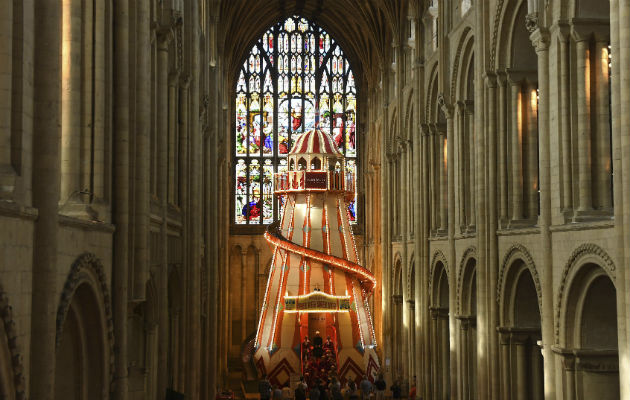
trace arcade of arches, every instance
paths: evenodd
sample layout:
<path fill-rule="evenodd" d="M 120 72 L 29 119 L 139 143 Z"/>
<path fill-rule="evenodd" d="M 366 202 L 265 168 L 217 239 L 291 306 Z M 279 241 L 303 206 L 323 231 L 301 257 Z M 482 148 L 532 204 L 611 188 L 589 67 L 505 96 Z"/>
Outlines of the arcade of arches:
<path fill-rule="evenodd" d="M 270 168 L 282 168 L 285 153 L 311 117 L 307 102 L 320 106 L 322 121 L 357 170 L 354 231 L 360 260 L 379 280 L 370 302 L 380 363 L 388 383 L 400 376 L 407 387 L 415 383 L 421 399 L 630 399 L 630 1 L 623 0 L 0 0 L 0 317 L 0 399 L 160 399 L 166 398 L 215 399 L 217 388 L 231 388 L 241 395 L 240 381 L 254 380 L 256 371 L 242 357 L 257 325 L 271 259 L 271 247 L 263 240 L 264 224 L 278 215 L 273 198 L 264 198 L 264 168 L 235 179 L 237 156 L 235 152 L 238 80 L 252 50 L 267 31 L 293 15 L 327 34 L 344 59 L 327 72 L 329 92 L 322 83 L 299 108 L 280 109 L 279 78 L 272 75 L 275 107 L 244 110 L 244 124 L 247 162 L 266 162 L 263 144 L 271 149 Z M 300 85 L 323 81 L 312 62 L 286 73 Z M 237 207 L 235 189 L 244 192 Z"/>

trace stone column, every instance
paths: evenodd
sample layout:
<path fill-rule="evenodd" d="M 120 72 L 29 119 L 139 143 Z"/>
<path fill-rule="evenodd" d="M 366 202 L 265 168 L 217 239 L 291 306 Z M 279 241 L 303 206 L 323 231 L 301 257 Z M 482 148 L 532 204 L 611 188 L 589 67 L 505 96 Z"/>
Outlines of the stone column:
<path fill-rule="evenodd" d="M 81 2 L 66 0 L 63 3 L 62 31 L 63 29 L 62 46 L 62 98 L 61 119 L 62 131 L 61 164 L 61 203 L 77 203 L 82 201 L 79 191 L 86 189 L 81 187 L 81 111 L 81 45 L 82 35 Z"/>
<path fill-rule="evenodd" d="M 486 274 L 488 291 L 491 298 L 497 291 L 497 285 L 499 269 L 498 238 L 496 234 L 498 223 L 497 208 L 497 169 L 504 169 L 497 165 L 497 131 L 496 104 L 497 84 L 496 75 L 491 72 L 487 72 L 484 77 L 485 81 L 487 109 L 486 120 L 486 128 L 488 152 L 487 162 L 488 178 L 486 201 L 487 205 L 487 215 L 485 223 L 487 228 L 487 243 L 488 255 L 486 259 L 487 270 Z M 490 376 L 489 385 L 490 397 L 498 397 L 500 390 L 499 378 L 500 374 L 499 369 L 498 339 L 496 329 L 499 322 L 499 313 L 497 301 L 487 301 L 487 327 L 488 359 Z"/>
<path fill-rule="evenodd" d="M 94 25 L 93 10 L 94 2 L 73 2 L 79 6 L 79 14 L 81 22 L 80 31 L 80 40 L 79 45 L 80 49 L 80 53 L 78 61 L 79 77 L 79 94 L 80 108 L 72 111 L 77 114 L 80 121 L 80 127 L 76 133 L 79 137 L 79 153 L 80 163 L 78 188 L 82 189 L 91 189 L 92 179 L 92 157 L 94 120 L 93 105 L 93 96 L 95 93 L 95 89 L 93 85 L 93 73 L 95 65 L 93 62 L 94 53 Z"/>
<path fill-rule="evenodd" d="M 414 300 L 407 300 L 407 305 L 409 322 L 408 337 L 407 356 L 409 364 L 408 370 L 408 374 L 410 381 L 410 386 L 412 381 L 413 377 L 416 373 L 415 364 L 415 318 L 413 318 L 415 305 Z"/>
<path fill-rule="evenodd" d="M 434 125 L 429 125 L 430 132 L 428 137 L 429 157 L 429 192 L 431 197 L 430 204 L 430 226 L 431 234 L 434 234 L 438 227 L 437 217 L 438 203 L 437 197 L 438 189 L 436 182 L 438 182 L 436 168 L 436 149 L 435 142 L 436 138 Z"/>
<path fill-rule="evenodd" d="M 108 117 L 108 109 L 106 91 L 108 85 L 106 52 L 107 46 L 107 30 L 105 24 L 105 3 L 101 1 L 94 4 L 94 30 L 95 34 L 93 42 L 94 46 L 93 52 L 94 54 L 94 112 L 92 116 L 92 120 L 94 125 L 93 133 L 92 178 L 92 185 L 91 189 L 93 198 L 101 201 L 106 202 L 107 190 L 106 186 L 107 178 L 106 164 L 107 136 L 106 132 L 110 126 L 107 121 Z"/>
<path fill-rule="evenodd" d="M 555 380 L 554 355 L 551 348 L 554 342 L 554 336 L 555 328 L 553 319 L 554 311 L 553 296 L 553 263 L 552 256 L 553 252 L 550 228 L 551 224 L 551 210 L 552 206 L 551 199 L 551 164 L 550 133 L 549 122 L 550 118 L 549 109 L 550 105 L 549 74 L 549 33 L 545 29 L 537 27 L 530 36 L 538 57 L 539 117 L 539 152 L 540 174 L 540 215 L 539 220 L 540 232 L 541 268 L 543 275 L 541 280 L 542 292 L 542 324 L 541 328 L 544 364 L 545 398 L 554 399 L 556 395 Z"/>
<path fill-rule="evenodd" d="M 137 62 L 136 87 L 137 96 L 136 119 L 135 179 L 134 185 L 135 191 L 135 212 L 134 219 L 135 225 L 133 282 L 132 293 L 132 298 L 136 300 L 144 300 L 146 296 L 146 283 L 149 277 L 149 269 L 150 257 L 149 253 L 150 165 L 150 157 L 151 103 L 151 74 L 146 72 L 151 70 L 150 15 L 149 0 L 142 0 L 137 2 L 137 37 L 136 58 Z"/>
<path fill-rule="evenodd" d="M 433 391 L 432 392 L 432 397 L 438 400 L 441 396 L 440 372 L 442 372 L 440 360 L 440 355 L 441 347 L 439 331 L 440 331 L 439 308 L 434 306 L 430 307 L 431 329 L 431 341 L 432 345 L 431 354 L 431 370 L 432 368 L 431 378 Z"/>
<path fill-rule="evenodd" d="M 536 223 L 539 211 L 539 198 L 538 187 L 539 189 L 538 174 L 539 165 L 538 160 L 538 103 L 537 82 L 527 81 L 527 92 L 525 97 L 527 100 L 526 110 L 527 108 L 527 192 L 528 196 L 527 203 L 528 208 L 527 217 L 532 223 Z"/>
<path fill-rule="evenodd" d="M 511 195 L 512 205 L 512 221 L 518 221 L 523 219 L 523 177 L 522 154 L 522 127 L 521 120 L 522 116 L 521 93 L 521 81 L 510 81 L 511 95 L 511 100 L 510 104 L 511 110 L 511 158 L 510 162 L 512 171 L 512 191 Z"/>
<path fill-rule="evenodd" d="M 439 165 L 438 169 L 439 173 L 439 188 L 440 192 L 439 201 L 439 231 L 444 234 L 447 230 L 448 226 L 448 190 L 447 183 L 448 181 L 447 176 L 448 172 L 447 167 L 447 137 L 446 132 L 440 130 L 438 137 L 438 155 Z"/>
<path fill-rule="evenodd" d="M 571 115 L 570 108 L 571 99 L 569 83 L 571 79 L 570 74 L 569 41 L 565 34 L 561 34 L 559 40 L 559 60 L 561 73 L 560 78 L 560 102 L 561 134 L 562 173 L 561 177 L 562 181 L 562 211 L 567 212 L 573 209 L 573 187 L 571 134 Z"/>
<path fill-rule="evenodd" d="M 168 108 L 169 44 L 173 36 L 172 30 L 168 27 L 158 32 L 157 61 L 157 86 L 156 90 L 157 104 L 156 110 L 157 118 L 156 124 L 158 141 L 157 145 L 158 151 L 158 185 L 157 190 L 160 203 L 160 209 L 161 222 L 159 246 L 160 250 L 159 257 L 159 273 L 157 277 L 158 291 L 162 297 L 168 294 L 168 260 L 167 256 L 168 240 L 167 226 L 168 196 L 168 120 L 169 112 Z M 158 396 L 162 397 L 167 386 L 168 342 L 168 307 L 164 297 L 159 300 L 158 357 Z"/>
<path fill-rule="evenodd" d="M 609 78 L 608 37 L 597 34 L 595 44 L 596 76 L 595 80 L 596 88 L 596 103 L 597 133 L 596 146 L 597 152 L 595 160 L 597 180 L 596 187 L 597 205 L 598 209 L 607 212 L 612 212 L 612 202 L 611 169 L 612 168 L 611 151 L 610 111 L 609 102 Z"/>
<path fill-rule="evenodd" d="M 460 367 L 461 375 L 461 386 L 460 399 L 470 399 L 469 367 L 471 362 L 477 360 L 471 360 L 471 356 L 469 348 L 469 322 L 467 317 L 459 317 L 460 325 L 460 350 L 461 358 L 460 356 L 461 368 Z"/>
<path fill-rule="evenodd" d="M 13 43 L 13 29 L 14 21 L 12 0 L 0 0 L 0 7 L 1 11 L 0 16 L 0 59 L 6 60 L 0 64 L 0 199 L 11 198 L 15 183 L 15 172 L 11 164 L 11 155 L 12 151 L 11 140 L 12 127 L 11 126 L 12 104 L 12 83 L 13 73 L 12 69 L 13 51 L 12 47 Z"/>
<path fill-rule="evenodd" d="M 618 254 L 623 260 L 624 265 L 630 265 L 630 250 L 627 245 L 630 241 L 630 189 L 628 171 L 630 171 L 630 113 L 621 111 L 630 103 L 630 26 L 626 23 L 630 17 L 630 0 L 611 0 L 610 5 L 610 24 L 612 63 L 612 119 L 614 162 L 614 207 L 616 242 L 617 249 L 625 249 Z M 619 270 L 618 280 L 626 284 L 617 286 L 617 301 L 619 332 L 619 360 L 630 360 L 630 325 L 627 321 L 630 314 L 630 280 L 628 276 L 629 271 L 625 268 Z M 620 397 L 624 399 L 630 397 L 630 381 L 626 379 L 621 379 Z M 630 372 L 630 362 L 620 362 L 619 376 L 627 376 Z"/>
<path fill-rule="evenodd" d="M 511 399 L 511 385 L 510 372 L 511 368 L 510 357 L 510 338 L 509 329 L 502 327 L 496 328 L 499 332 L 499 337 L 501 361 L 501 399 Z"/>
<path fill-rule="evenodd" d="M 499 205 L 498 209 L 500 218 L 502 228 L 508 219 L 508 185 L 507 170 L 508 166 L 507 159 L 507 137 L 508 139 L 507 118 L 507 100 L 506 77 L 504 73 L 497 74 L 499 86 L 498 93 L 498 127 L 497 131 L 498 139 L 498 163 L 497 167 L 499 175 Z"/>
<path fill-rule="evenodd" d="M 62 16 L 61 2 L 51 1 L 32 6 L 30 12 L 34 14 L 33 125 L 33 205 L 38 211 L 38 216 L 35 222 L 33 242 L 33 262 L 31 312 L 31 337 L 38 339 L 32 340 L 30 346 L 30 374 L 28 384 L 30 384 L 30 398 L 34 400 L 52 400 L 55 392 L 55 359 L 56 315 L 59 298 L 57 293 L 58 235 L 59 231 L 58 218 L 58 206 L 60 198 L 60 100 L 61 62 L 60 45 L 61 41 L 60 20 Z M 10 63 L 3 62 L 2 70 Z M 12 22 L 7 29 L 12 30 Z M 4 95 L 0 89 L 0 96 Z M 4 148 L 4 142 L 0 147 Z"/>
<path fill-rule="evenodd" d="M 513 336 L 512 340 L 515 345 L 516 365 L 516 372 L 515 376 L 516 380 L 516 400 L 528 400 L 529 383 L 527 379 L 527 347 L 524 338 L 518 338 Z"/>
<path fill-rule="evenodd" d="M 113 16 L 114 26 L 114 94 L 113 98 L 114 128 L 113 187 L 115 187 L 113 200 L 114 216 L 113 221 L 116 227 L 114 239 L 113 287 L 112 291 L 114 324 L 115 361 L 114 372 L 114 397 L 118 400 L 126 400 L 128 395 L 128 336 L 127 332 L 128 318 L 129 250 L 129 138 L 130 133 L 129 120 L 129 89 L 130 85 L 129 68 L 129 7 L 128 0 L 116 0 L 113 7 L 115 11 Z"/>
<path fill-rule="evenodd" d="M 476 223 L 476 198 L 475 194 L 476 186 L 476 172 L 474 167 L 475 163 L 475 135 L 474 112 L 474 102 L 468 99 L 465 103 L 465 109 L 464 120 L 466 136 L 466 141 L 468 153 L 466 167 L 469 175 L 468 190 L 469 207 L 468 220 L 468 229 L 472 231 L 475 227 Z"/>
<path fill-rule="evenodd" d="M 168 79 L 168 159 L 167 166 L 168 164 L 167 202 L 174 205 L 178 204 L 176 197 L 178 193 L 176 186 L 176 175 L 178 167 L 177 161 L 178 157 L 176 153 L 177 149 L 178 117 L 178 95 L 179 71 L 170 72 Z"/>
<path fill-rule="evenodd" d="M 573 34 L 576 41 L 576 50 L 577 66 L 576 70 L 577 80 L 577 111 L 578 117 L 577 121 L 578 175 L 578 213 L 587 213 L 592 210 L 591 177 L 592 154 L 591 153 L 591 133 L 590 76 L 591 72 L 589 42 L 587 36 L 578 34 L 574 29 Z"/>
<path fill-rule="evenodd" d="M 449 316 L 447 310 L 440 310 L 439 320 L 440 332 L 440 358 L 441 360 L 440 365 L 442 366 L 440 375 L 442 392 L 440 398 L 444 400 L 450 399 L 450 397 L 456 395 L 450 391 L 451 376 L 456 380 L 456 374 L 452 374 L 450 362 L 450 353 Z"/>
<path fill-rule="evenodd" d="M 465 232 L 468 221 L 467 214 L 470 204 L 467 186 L 470 184 L 466 170 L 466 168 L 470 166 L 466 161 L 466 150 L 467 144 L 465 126 L 465 103 L 462 101 L 457 101 L 457 112 L 456 116 L 457 120 L 457 131 L 455 135 L 457 151 L 458 175 L 458 219 L 460 228 L 460 232 Z"/>
<path fill-rule="evenodd" d="M 531 370 L 530 372 L 532 379 L 531 383 L 533 400 L 544 400 L 544 382 L 540 378 L 541 374 L 544 378 L 544 371 L 540 371 L 543 366 L 541 362 L 542 360 L 540 357 L 542 350 L 540 346 L 534 343 L 531 350 L 530 354 L 531 360 L 530 362 L 531 366 Z"/>

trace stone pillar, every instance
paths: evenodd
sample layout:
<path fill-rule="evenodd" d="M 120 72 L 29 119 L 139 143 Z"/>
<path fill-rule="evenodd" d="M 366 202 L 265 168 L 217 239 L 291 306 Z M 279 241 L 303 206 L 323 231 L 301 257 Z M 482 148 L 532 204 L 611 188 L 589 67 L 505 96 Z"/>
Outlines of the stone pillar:
<path fill-rule="evenodd" d="M 406 353 L 409 365 L 408 370 L 408 374 L 410 381 L 410 385 L 411 387 L 413 377 L 416 373 L 415 364 L 415 324 L 414 312 L 415 305 L 414 300 L 407 300 L 407 305 L 409 322 L 407 351 Z"/>
<path fill-rule="evenodd" d="M 78 203 L 82 201 L 79 191 L 87 188 L 81 188 L 81 111 L 81 58 L 82 24 L 81 11 L 82 3 L 78 1 L 64 0 L 63 7 L 62 28 L 63 32 L 62 43 L 62 101 L 61 116 L 62 136 L 61 159 L 61 203 Z"/>
<path fill-rule="evenodd" d="M 539 152 L 540 174 L 540 215 L 539 220 L 540 232 L 541 266 L 543 273 L 541 281 L 542 298 L 541 327 L 544 364 L 545 398 L 554 400 L 556 395 L 555 387 L 556 381 L 555 377 L 554 356 L 552 349 L 555 329 L 553 317 L 554 313 L 553 293 L 553 262 L 552 257 L 553 251 L 550 227 L 551 223 L 551 211 L 552 207 L 551 196 L 552 189 L 551 182 L 551 163 L 550 132 L 549 124 L 550 116 L 549 112 L 550 102 L 549 77 L 549 34 L 545 29 L 537 27 L 530 36 L 538 57 L 539 118 Z"/>
<path fill-rule="evenodd" d="M 448 225 L 448 192 L 447 181 L 448 183 L 447 174 L 448 174 L 447 167 L 447 141 L 446 132 L 440 130 L 438 137 L 438 155 L 439 165 L 438 169 L 439 173 L 439 186 L 440 190 L 439 203 L 439 231 L 442 233 L 446 233 Z"/>
<path fill-rule="evenodd" d="M 540 378 L 542 375 L 544 378 L 544 370 L 540 369 L 544 367 L 541 362 L 542 360 L 540 356 L 542 349 L 534 342 L 530 353 L 531 361 L 530 360 L 531 369 L 530 373 L 532 378 L 531 383 L 533 400 L 544 400 L 544 382 Z"/>
<path fill-rule="evenodd" d="M 521 81 L 510 81 L 511 93 L 511 150 L 512 188 L 511 198 L 512 206 L 512 221 L 518 221 L 523 219 L 523 177 L 522 154 L 522 126 L 521 122 L 522 117 L 521 92 Z"/>
<path fill-rule="evenodd" d="M 93 51 L 94 57 L 93 71 L 94 77 L 94 101 L 93 99 L 94 109 L 92 120 L 94 125 L 93 132 L 92 178 L 91 185 L 91 189 L 93 198 L 105 202 L 108 191 L 106 187 L 107 177 L 106 165 L 107 136 L 106 131 L 108 127 L 107 119 L 108 117 L 107 113 L 108 107 L 107 102 L 106 89 L 108 85 L 107 72 L 108 59 L 106 61 L 107 37 L 107 30 L 105 25 L 106 21 L 104 17 L 106 10 L 104 2 L 100 1 L 94 3 L 94 30 L 95 34 L 93 42 L 94 47 Z"/>
<path fill-rule="evenodd" d="M 597 153 L 595 159 L 596 172 L 597 180 L 596 185 L 597 205 L 598 209 L 607 212 L 612 212 L 612 201 L 611 170 L 612 166 L 611 153 L 611 140 L 609 96 L 609 77 L 608 38 L 601 35 L 596 35 L 595 48 L 595 58 L 596 62 L 595 66 L 596 102 L 597 107 L 596 112 L 597 124 L 596 147 Z"/>
<path fill-rule="evenodd" d="M 30 398 L 34 400 L 52 400 L 55 392 L 55 359 L 56 315 L 59 298 L 57 293 L 58 235 L 59 231 L 58 218 L 58 206 L 60 198 L 60 141 L 61 137 L 60 122 L 60 106 L 61 56 L 60 52 L 62 11 L 60 1 L 39 3 L 30 10 L 34 15 L 33 121 L 33 205 L 38 211 L 38 216 L 35 222 L 33 242 L 33 260 L 31 318 L 30 323 L 32 340 L 30 346 L 30 374 L 28 384 L 30 384 Z M 6 60 L 0 69 L 8 68 Z M 0 96 L 5 96 L 1 87 Z M 12 30 L 12 22 L 7 29 Z M 4 141 L 0 147 L 4 149 Z M 2 162 L 9 159 L 3 157 Z M 6 131 L 0 131 L 1 136 Z M 9 12 L 8 18 L 12 18 Z"/>
<path fill-rule="evenodd" d="M 451 393 L 450 388 L 451 376 L 456 380 L 456 374 L 451 374 L 450 363 L 450 349 L 449 320 L 448 310 L 440 310 L 439 322 L 440 330 L 440 354 L 439 356 L 441 360 L 440 365 L 442 366 L 440 375 L 442 392 L 439 398 L 445 400 L 450 399 L 450 397 L 455 395 L 455 393 Z"/>
<path fill-rule="evenodd" d="M 497 285 L 499 269 L 498 238 L 496 234 L 498 225 L 497 204 L 497 169 L 505 169 L 497 164 L 497 122 L 496 113 L 497 81 L 495 73 L 487 72 L 484 77 L 487 96 L 486 131 L 487 137 L 486 142 L 488 147 L 487 168 L 488 172 L 487 183 L 487 216 L 485 221 L 488 233 L 487 242 L 488 256 L 486 257 L 487 271 L 486 275 L 488 291 L 491 294 L 497 293 Z M 489 383 L 490 398 L 497 398 L 500 392 L 499 369 L 499 347 L 496 327 L 499 323 L 499 313 L 497 301 L 487 301 L 487 327 L 488 359 L 490 376 Z M 478 376 L 479 369 L 475 369 L 475 377 Z"/>
<path fill-rule="evenodd" d="M 516 369 L 515 377 L 516 381 L 516 400 L 527 400 L 529 388 L 527 377 L 528 372 L 527 369 L 527 349 L 526 342 L 521 338 L 515 338 L 513 335 L 512 341 L 515 343 Z"/>
<path fill-rule="evenodd" d="M 135 232 L 134 245 L 134 259 L 132 296 L 133 300 L 144 300 L 146 296 L 146 283 L 149 277 L 149 269 L 150 257 L 149 253 L 150 165 L 150 157 L 151 103 L 151 75 L 146 72 L 151 70 L 150 17 L 149 0 L 142 0 L 137 2 L 136 10 L 137 16 L 137 37 L 136 58 L 137 62 L 136 87 L 137 96 L 136 117 L 135 180 L 134 184 L 135 192 L 135 203 L 134 228 Z"/>
<path fill-rule="evenodd" d="M 432 368 L 431 378 L 433 391 L 432 392 L 432 398 L 439 399 L 441 398 L 441 386 L 440 375 L 442 371 L 441 367 L 440 356 L 441 347 L 439 331 L 440 331 L 439 308 L 437 307 L 430 307 L 431 329 L 431 341 L 432 345 L 431 358 L 431 370 Z"/>
<path fill-rule="evenodd" d="M 591 121 L 590 98 L 590 76 L 591 72 L 590 55 L 588 36 L 580 35 L 573 31 L 573 34 L 576 41 L 576 48 L 577 66 L 576 70 L 577 80 L 577 111 L 578 117 L 577 121 L 578 175 L 578 213 L 587 213 L 592 210 L 591 177 L 592 154 L 591 153 Z"/>
<path fill-rule="evenodd" d="M 538 187 L 539 189 L 538 174 L 539 167 L 538 158 L 538 101 L 537 86 L 536 82 L 528 81 L 526 87 L 527 92 L 525 97 L 527 101 L 526 107 L 527 111 L 527 192 L 528 219 L 533 223 L 536 223 L 539 211 L 539 198 Z"/>
<path fill-rule="evenodd" d="M 114 397 L 118 400 L 125 400 L 128 396 L 128 336 L 127 332 L 128 318 L 129 250 L 129 137 L 130 133 L 129 120 L 129 89 L 130 85 L 129 68 L 129 7 L 128 0 L 116 0 L 113 7 L 114 35 L 114 100 L 114 130 L 113 184 L 115 188 L 113 201 L 114 215 L 113 221 L 116 227 L 114 240 L 113 288 L 112 292 L 114 323 L 115 362 L 114 371 Z"/>
<path fill-rule="evenodd" d="M 468 230 L 473 231 L 476 224 L 476 198 L 475 194 L 476 186 L 476 172 L 474 167 L 475 163 L 475 135 L 474 112 L 474 102 L 469 100 L 465 101 L 465 111 L 464 118 L 466 137 L 466 144 L 468 153 L 466 167 L 468 174 L 468 196 L 469 202 L 468 225 Z"/>
<path fill-rule="evenodd" d="M 571 115 L 570 108 L 571 99 L 569 83 L 571 79 L 570 75 L 569 38 L 561 34 L 559 42 L 559 59 L 561 75 L 560 76 L 560 104 L 561 132 L 562 176 L 562 211 L 566 213 L 573 209 L 573 188 L 571 131 Z"/>
<path fill-rule="evenodd" d="M 469 321 L 467 317 L 459 317 L 460 325 L 460 361 L 461 365 L 460 369 L 461 379 L 461 386 L 460 399 L 467 399 L 471 398 L 469 377 L 470 369 L 470 362 L 476 362 L 476 360 L 471 360 L 471 356 L 469 346 Z"/>
<path fill-rule="evenodd" d="M 168 342 L 168 313 L 167 302 L 164 297 L 168 292 L 168 260 L 167 256 L 168 240 L 167 226 L 168 196 L 168 94 L 169 44 L 172 39 L 173 33 L 169 27 L 158 32 L 157 57 L 157 86 L 156 90 L 157 104 L 156 110 L 157 118 L 156 124 L 157 128 L 158 168 L 158 185 L 157 190 L 160 203 L 161 224 L 159 246 L 160 250 L 159 257 L 159 272 L 157 280 L 161 298 L 159 302 L 158 355 L 158 396 L 162 397 L 167 386 Z"/>
<path fill-rule="evenodd" d="M 93 71 L 95 71 L 94 54 L 94 12 L 93 8 L 95 4 L 92 0 L 88 2 L 71 2 L 78 5 L 81 23 L 79 27 L 80 30 L 79 41 L 80 52 L 77 66 L 79 78 L 79 94 L 80 108 L 71 111 L 77 115 L 80 120 L 80 128 L 75 132 L 79 137 L 79 155 L 80 161 L 78 189 L 80 190 L 89 189 L 91 193 L 92 179 L 92 154 L 93 146 L 94 114 L 95 108 L 93 104 L 95 92 Z"/>
<path fill-rule="evenodd" d="M 168 81 L 168 164 L 167 202 L 174 205 L 178 204 L 176 197 L 178 193 L 176 186 L 176 175 L 178 167 L 177 141 L 178 125 L 178 101 L 177 97 L 178 93 L 179 75 L 179 70 L 169 74 Z"/>
<path fill-rule="evenodd" d="M 12 47 L 13 43 L 13 27 L 14 23 L 13 8 L 13 0 L 0 0 L 0 7 L 1 11 L 0 16 L 0 59 L 6 60 L 0 64 L 0 199 L 6 199 L 11 197 L 15 183 L 15 172 L 11 164 L 12 156 L 11 158 L 12 148 L 11 137 L 12 129 L 11 125 L 12 105 L 12 83 L 13 73 L 12 69 L 13 51 Z"/>
<path fill-rule="evenodd" d="M 438 215 L 437 211 L 439 206 L 437 192 L 438 194 L 438 176 L 436 170 L 436 149 L 435 140 L 436 142 L 435 125 L 430 125 L 430 133 L 428 137 L 429 151 L 429 192 L 431 197 L 430 206 L 430 226 L 431 234 L 434 234 L 438 228 L 437 215 Z"/>
<path fill-rule="evenodd" d="M 498 95 L 498 127 L 497 131 L 498 137 L 498 163 L 497 167 L 499 175 L 499 205 L 498 209 L 500 218 L 502 228 L 508 219 L 508 185 L 507 170 L 508 166 L 507 159 L 507 139 L 508 135 L 507 122 L 507 99 L 506 78 L 504 72 L 497 75 L 499 84 Z"/>
<path fill-rule="evenodd" d="M 453 138 L 456 140 L 455 146 L 457 147 L 458 196 L 458 219 L 460 228 L 460 232 L 465 232 L 468 221 L 468 217 L 467 212 L 470 204 L 467 187 L 469 183 L 468 174 L 466 168 L 470 166 L 466 161 L 467 157 L 466 150 L 467 145 L 465 125 L 465 103 L 462 101 L 457 101 L 456 123 L 457 131 Z"/>
<path fill-rule="evenodd" d="M 508 329 L 502 327 L 496 328 L 499 332 L 499 337 L 501 361 L 501 398 L 504 399 L 511 399 L 511 385 L 510 372 L 511 368 L 510 357 L 510 335 Z"/>

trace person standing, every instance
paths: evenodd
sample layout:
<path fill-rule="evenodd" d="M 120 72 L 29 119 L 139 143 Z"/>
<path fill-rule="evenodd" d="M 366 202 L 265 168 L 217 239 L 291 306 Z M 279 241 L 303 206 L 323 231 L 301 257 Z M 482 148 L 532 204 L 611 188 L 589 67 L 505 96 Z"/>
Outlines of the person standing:
<path fill-rule="evenodd" d="M 360 381 L 360 386 L 362 398 L 364 400 L 368 400 L 371 392 L 372 392 L 373 388 L 372 384 L 368 379 L 366 375 L 364 375 L 361 382 Z"/>
<path fill-rule="evenodd" d="M 413 376 L 413 380 L 411 383 L 411 388 L 409 392 L 409 400 L 415 400 L 416 396 L 416 376 Z"/>
<path fill-rule="evenodd" d="M 300 381 L 297 386 L 295 390 L 295 400 L 306 400 L 307 384 L 306 386 L 305 380 L 303 376 L 300 376 Z"/>
<path fill-rule="evenodd" d="M 283 398 L 283 392 L 280 386 L 275 386 L 273 390 L 273 400 L 282 400 Z"/>
<path fill-rule="evenodd" d="M 392 386 L 391 388 L 392 394 L 393 399 L 400 399 L 401 397 L 401 387 L 400 380 L 396 380 Z"/>
<path fill-rule="evenodd" d="M 259 383 L 258 387 L 261 400 L 269 400 L 272 393 L 272 388 L 266 374 L 264 374 L 259 382 Z"/>
<path fill-rule="evenodd" d="M 383 400 L 385 397 L 386 383 L 385 381 L 382 373 L 379 373 L 375 382 L 376 394 L 376 400 Z"/>
<path fill-rule="evenodd" d="M 310 400 L 319 400 L 320 398 L 320 396 L 319 381 L 316 381 L 314 385 L 310 388 L 309 395 Z"/>

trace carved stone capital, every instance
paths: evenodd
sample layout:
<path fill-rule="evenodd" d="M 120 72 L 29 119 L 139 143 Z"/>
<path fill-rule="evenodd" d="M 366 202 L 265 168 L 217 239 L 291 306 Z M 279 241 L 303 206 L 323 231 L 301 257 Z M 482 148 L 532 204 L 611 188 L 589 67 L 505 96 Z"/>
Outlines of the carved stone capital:
<path fill-rule="evenodd" d="M 526 24 L 526 28 L 530 34 L 539 28 L 538 17 L 538 12 L 533 12 L 531 13 L 526 15 L 525 24 Z"/>
<path fill-rule="evenodd" d="M 443 93 L 439 93 L 437 100 L 438 106 L 439 106 L 446 117 L 448 119 L 452 118 L 453 114 L 453 107 L 451 104 L 447 103 Z"/>

